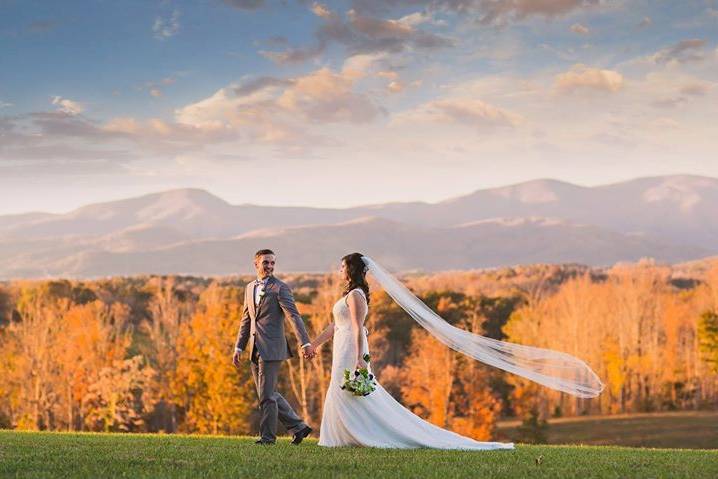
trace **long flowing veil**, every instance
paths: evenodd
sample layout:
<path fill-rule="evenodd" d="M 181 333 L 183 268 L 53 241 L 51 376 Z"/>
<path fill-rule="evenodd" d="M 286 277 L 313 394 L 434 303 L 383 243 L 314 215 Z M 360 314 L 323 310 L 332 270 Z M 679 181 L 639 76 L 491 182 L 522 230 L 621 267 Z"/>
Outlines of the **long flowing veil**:
<path fill-rule="evenodd" d="M 583 398 L 593 398 L 600 394 L 604 386 L 598 377 L 585 362 L 571 355 L 561 352 L 496 340 L 466 331 L 451 325 L 429 308 L 399 281 L 366 255 L 362 257 L 369 271 L 387 293 L 415 320 L 435 337 L 449 347 L 484 363 L 526 378 L 550 388 Z"/>

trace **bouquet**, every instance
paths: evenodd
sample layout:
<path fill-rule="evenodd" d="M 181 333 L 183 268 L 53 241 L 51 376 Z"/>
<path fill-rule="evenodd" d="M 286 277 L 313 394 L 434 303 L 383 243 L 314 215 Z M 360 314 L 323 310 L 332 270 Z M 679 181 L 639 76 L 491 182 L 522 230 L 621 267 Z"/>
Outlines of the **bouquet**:
<path fill-rule="evenodd" d="M 374 379 L 374 375 L 369 373 L 368 368 L 361 368 L 354 371 L 353 376 L 349 369 L 344 369 L 344 382 L 340 389 L 347 390 L 356 396 L 367 396 L 376 389 L 376 382 Z M 365 354 L 363 358 L 368 364 L 370 360 L 369 354 Z"/>

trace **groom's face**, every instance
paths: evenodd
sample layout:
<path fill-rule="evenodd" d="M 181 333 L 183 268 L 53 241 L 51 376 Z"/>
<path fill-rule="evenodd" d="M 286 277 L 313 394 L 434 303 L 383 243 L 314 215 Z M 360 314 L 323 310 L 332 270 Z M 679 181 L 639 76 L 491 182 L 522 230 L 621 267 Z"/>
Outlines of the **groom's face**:
<path fill-rule="evenodd" d="M 275 267 L 276 260 L 275 255 L 269 254 L 255 258 L 255 267 L 257 274 L 258 278 L 264 278 L 272 275 Z"/>

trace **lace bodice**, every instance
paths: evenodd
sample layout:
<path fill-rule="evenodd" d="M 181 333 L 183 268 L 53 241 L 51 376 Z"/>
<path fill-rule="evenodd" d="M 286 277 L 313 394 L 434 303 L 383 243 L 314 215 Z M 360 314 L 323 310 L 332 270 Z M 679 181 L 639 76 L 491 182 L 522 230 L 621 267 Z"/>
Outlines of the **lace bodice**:
<path fill-rule="evenodd" d="M 364 291 L 359 288 L 356 288 L 338 300 L 334 305 L 332 310 L 334 319 L 335 329 L 347 329 L 351 328 L 351 316 L 347 300 L 349 295 L 354 291 L 360 292 L 363 298 L 366 299 Z"/>

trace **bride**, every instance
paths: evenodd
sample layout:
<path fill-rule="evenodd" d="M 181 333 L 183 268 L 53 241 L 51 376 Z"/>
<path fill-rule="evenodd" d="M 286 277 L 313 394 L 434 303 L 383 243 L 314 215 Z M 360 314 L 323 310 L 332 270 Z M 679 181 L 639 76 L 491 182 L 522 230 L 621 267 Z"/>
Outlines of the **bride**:
<path fill-rule="evenodd" d="M 364 355 L 368 354 L 367 331 L 364 325 L 370 301 L 370 295 L 366 275 L 369 271 L 392 298 L 435 337 L 452 348 L 493 366 L 518 374 L 550 387 L 582 397 L 596 397 L 604 387 L 593 372 L 580 360 L 564 353 L 504 342 L 470 333 L 451 326 L 427 307 L 406 288 L 371 259 L 358 253 L 353 253 L 342 258 L 341 271 L 346 282 L 344 294 L 333 306 L 333 320 L 311 344 L 315 349 L 333 337 L 333 348 L 331 378 L 325 400 L 319 442 L 320 447 L 361 446 L 383 448 L 422 448 L 480 450 L 513 449 L 513 443 L 480 442 L 438 427 L 418 417 L 398 403 L 379 383 L 369 396 L 356 396 L 342 389 L 344 369 L 372 368 L 364 361 Z"/>

